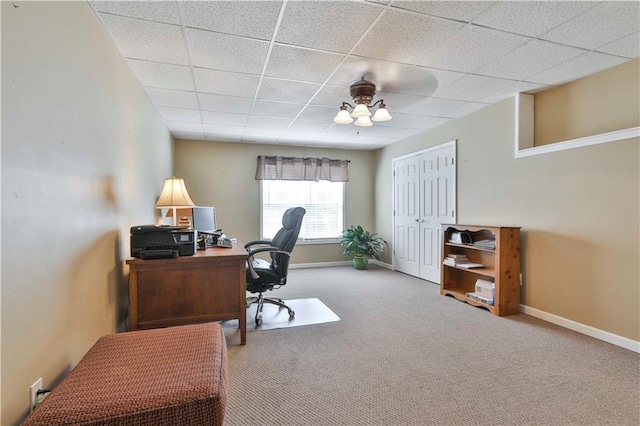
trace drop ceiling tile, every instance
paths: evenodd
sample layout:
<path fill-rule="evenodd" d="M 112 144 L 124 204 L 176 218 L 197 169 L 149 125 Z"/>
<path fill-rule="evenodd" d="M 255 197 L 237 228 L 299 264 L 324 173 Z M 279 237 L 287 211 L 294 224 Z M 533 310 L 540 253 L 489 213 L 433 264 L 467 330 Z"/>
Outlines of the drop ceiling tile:
<path fill-rule="evenodd" d="M 457 22 L 394 10 L 387 10 L 374 27 L 354 50 L 354 54 L 361 56 L 398 62 L 413 64 L 427 53 L 437 47 L 462 28 L 463 24 Z"/>
<path fill-rule="evenodd" d="M 349 90 L 349 88 L 324 85 L 316 95 L 310 102 L 311 105 L 317 105 L 331 107 L 336 109 L 336 113 L 342 102 L 348 102 L 352 103 Z"/>
<path fill-rule="evenodd" d="M 181 27 L 179 26 L 105 14 L 101 14 L 100 17 L 106 28 L 111 35 L 123 56 L 129 58 L 183 65 L 188 65 L 189 61 Z"/>
<path fill-rule="evenodd" d="M 640 56 L 640 33 L 636 32 L 626 37 L 620 39 L 596 49 L 601 52 L 631 58 L 635 58 Z"/>
<path fill-rule="evenodd" d="M 535 93 L 547 87 L 546 85 L 542 84 L 533 83 L 527 82 L 516 82 L 512 84 L 496 91 L 485 97 L 477 100 L 480 102 L 491 104 L 498 102 L 502 100 L 510 97 L 518 93 Z"/>
<path fill-rule="evenodd" d="M 289 102 L 306 104 L 321 86 L 317 84 L 298 82 L 283 80 L 278 80 L 270 78 L 263 78 L 257 97 L 262 99 Z"/>
<path fill-rule="evenodd" d="M 129 65 L 139 82 L 146 87 L 150 87 L 190 91 L 194 91 L 195 88 L 190 69 L 185 66 L 158 63 L 134 60 L 128 60 Z"/>
<path fill-rule="evenodd" d="M 175 139 L 190 140 L 206 140 L 203 132 L 192 132 L 176 131 L 172 131 L 171 133 Z"/>
<path fill-rule="evenodd" d="M 221 71 L 199 68 L 194 68 L 193 70 L 198 92 L 202 92 L 221 95 L 226 95 L 252 98 L 255 94 L 259 83 L 259 77 L 251 75 L 233 73 Z"/>
<path fill-rule="evenodd" d="M 636 32 L 640 29 L 640 1 L 604 1 L 577 17 L 544 34 L 540 38 L 557 42 L 589 49 L 594 49 Z"/>
<path fill-rule="evenodd" d="M 363 3 L 336 1 L 296 2 L 288 2 L 277 34 L 276 41 L 281 43 L 343 53 L 349 52 L 353 46 L 357 42 L 381 11 L 379 7 Z"/>
<path fill-rule="evenodd" d="M 321 121 L 301 120 L 295 120 L 289 128 L 289 129 L 295 131 L 307 131 L 312 132 L 321 133 L 327 130 L 335 124 L 332 122 Z"/>
<path fill-rule="evenodd" d="M 326 136 L 318 132 L 307 131 L 301 130 L 292 130 L 290 129 L 283 132 L 278 138 L 278 142 L 297 142 L 304 145 L 316 142 L 322 141 Z"/>
<path fill-rule="evenodd" d="M 302 112 L 298 118 L 304 120 L 324 121 L 328 123 L 333 123 L 333 119 L 339 110 L 339 107 L 328 107 L 309 105 Z"/>
<path fill-rule="evenodd" d="M 244 38 L 236 36 L 194 29 L 187 29 L 187 36 L 191 53 L 192 65 L 198 67 L 260 75 L 262 71 L 263 65 L 268 51 L 269 43 L 264 41 Z"/>
<path fill-rule="evenodd" d="M 279 129 L 266 129 L 250 128 L 246 128 L 242 138 L 243 142 L 252 143 L 275 143 L 278 138 L 283 131 Z"/>
<path fill-rule="evenodd" d="M 331 74 L 344 58 L 344 55 L 282 45 L 274 45 L 271 53 L 269 57 L 269 61 L 264 76 L 281 78 L 308 82 L 323 83 Z"/>
<path fill-rule="evenodd" d="M 514 81 L 503 79 L 474 75 L 467 75 L 439 91 L 439 97 L 449 99 L 474 102 L 486 97 L 513 84 Z"/>
<path fill-rule="evenodd" d="M 406 71 L 409 67 L 408 65 L 395 62 L 385 61 L 357 56 L 349 56 L 338 68 L 328 81 L 328 84 L 347 88 L 355 82 L 363 78 L 372 82 L 378 86 L 378 90 L 385 90 L 386 87 L 397 81 L 399 76 Z"/>
<path fill-rule="evenodd" d="M 184 14 L 185 26 L 190 27 L 266 40 L 270 40 L 273 34 L 282 3 L 282 1 L 183 1 L 182 6 Z"/>
<path fill-rule="evenodd" d="M 393 1 L 391 5 L 397 7 L 422 13 L 466 22 L 470 22 L 484 10 L 493 5 L 494 2 L 486 1 L 417 1 Z"/>
<path fill-rule="evenodd" d="M 242 132 L 238 133 L 229 133 L 225 134 L 218 131 L 219 132 L 207 133 L 205 131 L 205 140 L 214 142 L 231 143 L 242 143 Z"/>
<path fill-rule="evenodd" d="M 416 115 L 422 115 L 434 117 L 449 118 L 458 118 L 487 106 L 489 104 L 471 102 L 459 101 L 448 99 L 428 98 L 404 110 L 404 112 Z"/>
<path fill-rule="evenodd" d="M 424 130 L 443 124 L 451 120 L 448 118 L 434 117 L 420 116 L 407 114 L 395 113 L 392 120 L 375 124 L 376 126 L 385 127 L 394 127 L 396 126 L 404 128 L 410 128 Z"/>
<path fill-rule="evenodd" d="M 203 124 L 204 132 L 209 140 L 209 135 L 217 135 L 229 137 L 229 136 L 235 139 L 240 140 L 244 131 L 244 127 L 238 126 L 229 126 L 210 124 Z"/>
<path fill-rule="evenodd" d="M 95 10 L 111 14 L 172 24 L 181 25 L 180 17 L 178 9 L 177 2 L 161 1 L 150 1 L 146 2 L 136 1 L 89 1 L 89 3 Z"/>
<path fill-rule="evenodd" d="M 404 94 L 385 92 L 378 92 L 374 97 L 374 103 L 378 100 L 382 99 L 386 105 L 389 111 L 399 111 L 416 103 L 422 100 L 424 97 Z M 372 113 L 374 113 L 377 107 L 372 108 Z"/>
<path fill-rule="evenodd" d="M 248 118 L 248 114 L 241 114 L 218 112 L 206 111 L 202 111 L 202 119 L 203 123 L 208 124 L 220 125 L 227 126 L 245 126 Z"/>
<path fill-rule="evenodd" d="M 247 122 L 246 127 L 250 127 L 272 129 L 278 129 L 283 130 L 289 127 L 293 119 L 287 118 L 272 117 L 258 116 L 251 116 Z"/>
<path fill-rule="evenodd" d="M 165 123 L 171 132 L 181 132 L 198 133 L 203 134 L 203 127 L 202 123 L 183 122 L 173 121 L 166 120 Z"/>
<path fill-rule="evenodd" d="M 161 115 L 164 120 L 169 121 L 174 121 L 191 122 L 200 123 L 201 121 L 200 110 L 186 109 L 163 107 L 159 107 L 157 108 Z"/>
<path fill-rule="evenodd" d="M 400 76 L 399 81 L 394 87 L 396 92 L 421 96 L 437 96 L 439 89 L 448 85 L 465 76 L 466 74 L 462 73 L 415 66 L 408 69 L 405 73 Z"/>
<path fill-rule="evenodd" d="M 461 72 L 470 72 L 503 56 L 518 47 L 531 40 L 527 37 L 472 25 L 467 25 L 442 44 L 417 62 L 420 65 Z"/>
<path fill-rule="evenodd" d="M 413 135 L 422 131 L 423 130 L 417 129 L 413 129 L 394 127 L 389 127 L 377 126 L 375 122 L 373 126 L 361 129 L 360 134 L 369 137 L 396 138 L 400 139 L 408 137 Z"/>
<path fill-rule="evenodd" d="M 261 100 L 259 99 L 255 101 L 252 112 L 253 115 L 287 118 L 295 118 L 300 112 L 305 105 L 304 104 L 281 102 Z"/>
<path fill-rule="evenodd" d="M 198 109 L 199 107 L 198 100 L 195 92 L 152 88 L 147 88 L 146 91 L 154 105 L 178 108 L 193 109 Z"/>
<path fill-rule="evenodd" d="M 565 22 L 597 4 L 599 2 L 587 1 L 502 1 L 496 3 L 474 20 L 474 24 L 480 25 L 513 33 L 535 37 Z"/>
<path fill-rule="evenodd" d="M 568 46 L 561 45 L 540 40 L 533 40 L 494 62 L 477 70 L 477 74 L 483 74 L 489 76 L 507 78 L 516 80 L 520 80 L 558 65 L 585 52 L 584 50 Z"/>
<path fill-rule="evenodd" d="M 232 96 L 218 95 L 203 93 L 199 93 L 198 96 L 201 109 L 207 111 L 213 111 L 235 113 L 244 113 L 248 114 L 251 110 L 253 99 L 251 98 Z"/>
<path fill-rule="evenodd" d="M 628 59 L 596 52 L 587 52 L 560 65 L 540 73 L 527 78 L 528 81 L 552 85 L 560 84 L 575 80 L 591 74 L 594 74 L 608 68 L 610 68 L 628 61 Z"/>
<path fill-rule="evenodd" d="M 353 124 L 336 124 L 324 132 L 334 137 L 351 138 L 356 136 L 360 134 L 360 133 L 363 128 L 356 126 Z"/>

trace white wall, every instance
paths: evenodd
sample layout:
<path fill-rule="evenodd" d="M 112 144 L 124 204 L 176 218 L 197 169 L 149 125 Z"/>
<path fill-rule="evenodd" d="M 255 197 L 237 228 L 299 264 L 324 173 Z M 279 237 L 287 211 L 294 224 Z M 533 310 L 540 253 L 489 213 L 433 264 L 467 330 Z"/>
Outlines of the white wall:
<path fill-rule="evenodd" d="M 30 385 L 40 376 L 48 387 L 74 366 L 99 337 L 122 328 L 127 306 L 127 292 L 124 260 L 129 254 L 129 226 L 155 222 L 153 206 L 162 187 L 163 179 L 171 175 L 172 139 L 156 111 L 86 2 L 15 2 L 2 2 L 2 256 L 1 283 L 2 425 L 18 423 L 28 411 Z"/>

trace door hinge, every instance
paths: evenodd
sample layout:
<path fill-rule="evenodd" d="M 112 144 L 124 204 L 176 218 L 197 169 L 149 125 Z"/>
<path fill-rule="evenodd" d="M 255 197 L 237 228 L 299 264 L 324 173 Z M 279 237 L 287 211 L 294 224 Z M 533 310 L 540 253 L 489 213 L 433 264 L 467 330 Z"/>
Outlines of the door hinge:
<path fill-rule="evenodd" d="M 452 210 L 452 212 L 451 216 L 454 217 L 455 215 L 454 210 Z"/>
<path fill-rule="evenodd" d="M 455 162 L 454 158 L 451 158 L 452 165 L 454 165 L 454 160 Z"/>

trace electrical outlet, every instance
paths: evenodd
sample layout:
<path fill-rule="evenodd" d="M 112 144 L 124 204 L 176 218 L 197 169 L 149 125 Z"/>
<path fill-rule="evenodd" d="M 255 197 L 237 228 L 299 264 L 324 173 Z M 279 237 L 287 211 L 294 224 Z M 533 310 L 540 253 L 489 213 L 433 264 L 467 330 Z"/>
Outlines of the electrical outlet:
<path fill-rule="evenodd" d="M 38 403 L 38 396 L 37 392 L 42 389 L 43 389 L 43 383 L 42 378 L 40 378 L 30 386 L 30 412 L 32 412 L 36 407 Z"/>

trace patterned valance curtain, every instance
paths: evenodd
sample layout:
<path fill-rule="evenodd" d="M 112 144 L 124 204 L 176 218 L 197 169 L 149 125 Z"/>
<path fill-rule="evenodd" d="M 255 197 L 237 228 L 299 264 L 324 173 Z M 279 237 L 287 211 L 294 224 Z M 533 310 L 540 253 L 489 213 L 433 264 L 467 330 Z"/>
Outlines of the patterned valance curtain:
<path fill-rule="evenodd" d="M 291 157 L 269 156 L 258 156 L 255 180 L 281 180 L 304 181 L 314 181 L 327 180 L 333 182 L 348 182 L 348 160 L 333 160 L 326 158 L 305 158 Z"/>

